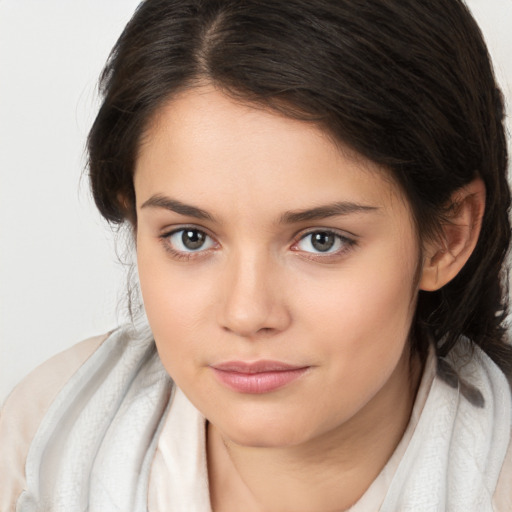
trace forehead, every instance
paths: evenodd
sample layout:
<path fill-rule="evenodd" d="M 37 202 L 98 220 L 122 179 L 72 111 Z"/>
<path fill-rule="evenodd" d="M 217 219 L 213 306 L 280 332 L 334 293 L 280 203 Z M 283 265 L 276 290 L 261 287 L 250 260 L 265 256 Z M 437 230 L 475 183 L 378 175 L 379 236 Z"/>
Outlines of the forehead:
<path fill-rule="evenodd" d="M 204 206 L 220 206 L 226 201 L 240 210 L 264 201 L 266 209 L 293 209 L 336 201 L 369 202 L 388 209 L 398 202 L 407 208 L 403 195 L 387 170 L 333 141 L 329 135 L 315 124 L 290 118 L 272 111 L 236 101 L 210 86 L 187 90 L 166 103 L 153 118 L 142 139 L 135 168 L 135 185 L 138 205 L 152 194 L 170 194 L 178 199 L 202 201 Z"/>

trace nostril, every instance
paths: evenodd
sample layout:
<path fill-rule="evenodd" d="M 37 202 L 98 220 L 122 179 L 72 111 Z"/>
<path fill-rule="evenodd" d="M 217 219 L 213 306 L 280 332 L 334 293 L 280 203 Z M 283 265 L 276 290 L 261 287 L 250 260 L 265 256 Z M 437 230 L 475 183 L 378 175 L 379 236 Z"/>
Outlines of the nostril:
<path fill-rule="evenodd" d="M 236 328 L 228 326 L 223 326 L 224 331 L 235 334 L 239 336 L 257 338 L 264 338 L 269 337 L 276 333 L 279 330 L 272 327 L 263 327 L 259 329 L 253 330 L 255 331 L 244 330 L 241 328 Z"/>

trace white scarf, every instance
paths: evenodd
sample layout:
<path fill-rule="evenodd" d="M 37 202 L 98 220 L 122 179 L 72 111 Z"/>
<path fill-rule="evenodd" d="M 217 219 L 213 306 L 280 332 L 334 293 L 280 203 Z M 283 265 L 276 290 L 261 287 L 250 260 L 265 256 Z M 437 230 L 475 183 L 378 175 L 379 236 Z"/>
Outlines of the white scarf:
<path fill-rule="evenodd" d="M 44 418 L 31 446 L 26 463 L 27 488 L 18 501 L 16 512 L 146 512 L 150 474 L 159 436 L 171 402 L 172 406 L 167 423 L 178 440 L 169 444 L 172 453 L 165 454 L 165 475 L 151 475 L 152 480 L 165 482 L 167 475 L 174 475 L 173 480 L 165 491 L 166 503 L 158 504 L 171 512 L 205 512 L 209 510 L 205 472 L 204 438 L 204 419 L 180 392 L 174 393 L 172 382 L 161 365 L 150 333 L 134 336 L 133 329 L 115 331 L 84 364 L 61 391 Z M 439 363 L 439 375 L 435 378 L 411 440 L 391 482 L 379 512 L 492 512 L 491 502 L 509 441 L 511 421 L 511 395 L 505 376 L 478 348 L 471 359 L 464 358 L 461 347 L 446 360 Z M 157 462 L 162 468 L 162 454 Z"/>
<path fill-rule="evenodd" d="M 132 329 L 122 329 L 114 332 L 82 366 L 61 391 L 45 416 L 30 447 L 26 464 L 26 491 L 22 493 L 17 505 L 17 512 L 146 512 L 148 481 L 153 455 L 172 390 L 172 382 L 162 366 L 150 335 L 145 336 L 135 335 Z"/>
<path fill-rule="evenodd" d="M 471 350 L 461 342 L 450 354 L 447 359 L 438 361 L 438 374 L 434 379 L 422 412 L 406 451 L 397 469 L 380 510 L 384 512 L 493 512 L 492 501 L 509 442 L 511 425 L 511 395 L 508 383 L 504 375 L 485 353 L 476 348 L 470 357 Z"/>

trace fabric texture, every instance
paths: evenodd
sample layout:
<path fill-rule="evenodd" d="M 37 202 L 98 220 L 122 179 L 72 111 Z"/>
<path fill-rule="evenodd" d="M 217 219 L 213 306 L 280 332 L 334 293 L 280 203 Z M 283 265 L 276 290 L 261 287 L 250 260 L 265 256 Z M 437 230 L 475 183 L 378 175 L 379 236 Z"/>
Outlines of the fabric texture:
<path fill-rule="evenodd" d="M 54 356 L 36 368 L 18 384 L 6 399 L 0 410 L 0 512 L 10 512 L 15 510 L 19 495 L 26 485 L 25 463 L 30 446 L 44 416 L 64 385 L 107 338 L 108 334 L 87 339 Z"/>
<path fill-rule="evenodd" d="M 145 511 L 147 507 L 147 492 L 150 469 L 160 427 L 170 400 L 172 388 L 171 381 L 160 362 L 150 334 L 144 337 L 134 336 L 132 331 L 122 329 L 113 333 L 66 384 L 46 414 L 32 443 L 26 462 L 26 488 L 18 501 L 17 512 L 64 512 Z"/>
<path fill-rule="evenodd" d="M 125 327 L 114 332 L 88 358 L 62 388 L 40 422 L 26 459 L 24 488 L 16 503 L 16 512 L 101 512 L 110 511 L 137 512 L 169 510 L 175 512 L 210 512 L 205 441 L 205 420 L 185 396 L 171 381 L 161 364 L 149 330 L 137 331 Z M 505 376 L 478 348 L 470 358 L 466 347 L 462 344 L 445 360 L 436 361 L 432 353 L 427 364 L 407 432 L 383 472 L 351 511 L 356 512 L 408 512 L 509 512 L 510 508 L 492 508 L 498 479 L 508 487 L 502 468 L 511 466 L 506 456 L 510 459 L 511 395 Z M 509 494 L 506 488 L 499 501 L 506 504 Z M 0 447 L 3 441 L 0 431 Z"/>
<path fill-rule="evenodd" d="M 468 357 L 469 348 L 459 345 L 447 359 L 438 362 L 438 376 L 434 380 L 418 424 L 389 488 L 379 512 L 414 512 L 440 511 L 461 512 L 468 511 L 493 512 L 492 500 L 509 443 L 511 416 L 511 396 L 506 377 L 483 352 L 477 349 L 472 357 Z"/>

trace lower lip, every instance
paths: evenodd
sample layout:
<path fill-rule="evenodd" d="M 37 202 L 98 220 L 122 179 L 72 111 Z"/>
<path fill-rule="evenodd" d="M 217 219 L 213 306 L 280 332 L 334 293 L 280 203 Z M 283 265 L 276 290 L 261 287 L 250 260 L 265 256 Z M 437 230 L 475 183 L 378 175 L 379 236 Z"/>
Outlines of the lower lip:
<path fill-rule="evenodd" d="M 275 371 L 252 373 L 245 373 L 219 370 L 215 368 L 212 369 L 219 380 L 229 388 L 240 393 L 255 394 L 261 394 L 271 392 L 281 388 L 300 378 L 306 372 L 308 368 L 302 368 L 280 371 Z"/>

